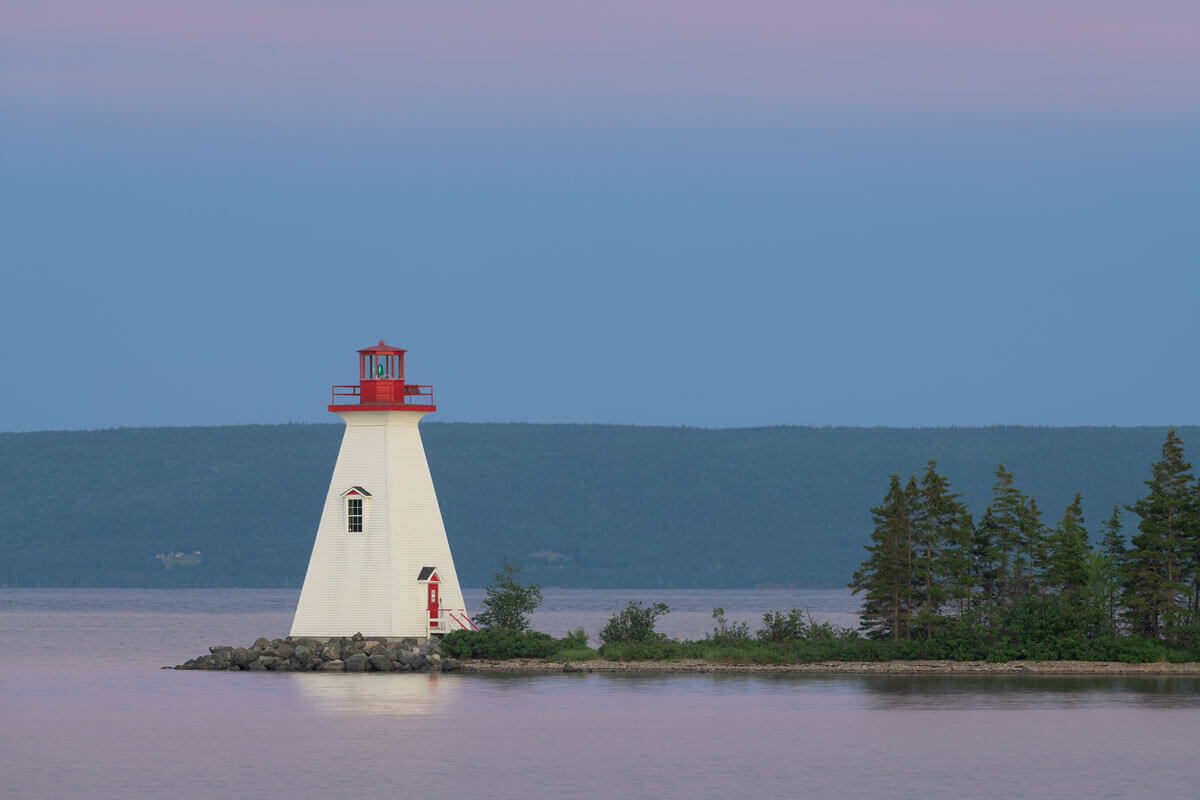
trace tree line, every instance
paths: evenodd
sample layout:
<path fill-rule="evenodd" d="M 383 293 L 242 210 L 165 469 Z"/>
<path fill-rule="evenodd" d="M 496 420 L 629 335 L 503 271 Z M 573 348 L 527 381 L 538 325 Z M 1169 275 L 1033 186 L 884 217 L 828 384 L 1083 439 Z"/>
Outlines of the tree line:
<path fill-rule="evenodd" d="M 1115 501 L 1110 515 L 1090 538 L 1078 491 L 1053 527 L 1046 522 L 1037 500 L 1018 489 L 1013 474 L 1002 464 L 997 468 L 990 501 L 977 521 L 931 459 L 922 474 L 904 481 L 894 472 L 882 503 L 871 510 L 873 525 L 867 557 L 848 585 L 863 598 L 862 627 L 871 637 L 896 641 L 937 640 L 966 635 L 1012 639 L 1014 626 L 1048 631 L 1086 652 L 1091 640 L 1140 639 L 1185 651 L 1200 646 L 1200 489 L 1175 428 L 1170 428 L 1146 484 L 1146 495 L 1123 508 L 1137 517 L 1137 531 L 1127 542 L 1122 530 L 1122 505 Z"/>

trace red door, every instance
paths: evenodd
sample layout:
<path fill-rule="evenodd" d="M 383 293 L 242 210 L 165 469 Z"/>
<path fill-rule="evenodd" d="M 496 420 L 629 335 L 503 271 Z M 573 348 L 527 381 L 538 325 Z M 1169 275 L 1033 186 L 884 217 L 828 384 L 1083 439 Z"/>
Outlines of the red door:
<path fill-rule="evenodd" d="M 438 595 L 438 584 L 431 581 L 428 585 L 428 599 L 429 627 L 434 628 L 439 627 L 440 617 L 440 607 Z"/>

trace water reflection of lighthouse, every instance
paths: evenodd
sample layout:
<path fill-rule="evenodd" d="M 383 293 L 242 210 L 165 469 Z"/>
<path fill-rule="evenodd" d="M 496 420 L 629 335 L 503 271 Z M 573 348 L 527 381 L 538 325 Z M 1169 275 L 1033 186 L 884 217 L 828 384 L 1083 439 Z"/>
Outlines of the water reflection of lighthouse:
<path fill-rule="evenodd" d="M 355 717 L 370 716 L 424 716 L 444 713 L 454 707 L 463 679 L 451 674 L 432 672 L 428 673 L 395 673 L 366 675 L 364 679 L 331 679 L 328 673 L 287 673 L 286 677 L 299 695 L 310 700 L 314 711 L 349 714 Z"/>
<path fill-rule="evenodd" d="M 425 414 L 435 411 L 431 386 L 405 383 L 405 350 L 380 343 L 359 351 L 359 384 L 333 387 L 330 410 L 343 418 L 346 425 L 290 635 L 324 637 L 353 635 L 423 638 L 473 626 L 466 611 L 417 424 Z"/>

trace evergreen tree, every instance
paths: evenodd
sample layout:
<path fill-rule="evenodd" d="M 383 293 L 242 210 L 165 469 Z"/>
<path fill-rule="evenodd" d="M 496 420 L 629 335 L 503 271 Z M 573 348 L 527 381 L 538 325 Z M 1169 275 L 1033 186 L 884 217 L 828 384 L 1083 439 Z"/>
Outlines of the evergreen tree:
<path fill-rule="evenodd" d="M 1197 497 L 1191 467 L 1184 458 L 1183 444 L 1172 426 L 1162 447 L 1162 458 L 1151 466 L 1151 479 L 1145 481 L 1149 494 L 1126 508 L 1139 516 L 1138 530 L 1126 555 L 1126 578 L 1123 597 L 1132 631 L 1145 635 L 1174 640 L 1177 627 L 1183 624 L 1186 610 L 1180 600 L 1187 595 L 1193 583 Z"/>
<path fill-rule="evenodd" d="M 913 518 L 913 494 L 902 487 L 899 473 L 891 475 L 888 491 L 881 505 L 871 510 L 874 526 L 871 536 L 872 543 L 864 547 L 870 555 L 854 574 L 849 586 L 855 594 L 864 593 L 861 627 L 877 636 L 889 636 L 894 639 L 907 638 L 910 634 L 913 607 L 912 564 Z"/>
<path fill-rule="evenodd" d="M 1000 552 L 997 542 L 999 537 L 998 528 L 991 506 L 988 506 L 974 532 L 971 561 L 973 569 L 975 582 L 979 589 L 978 600 L 983 605 L 999 605 L 999 594 L 997 588 L 1000 577 Z"/>
<path fill-rule="evenodd" d="M 1021 529 L 1019 543 L 1019 562 L 1022 566 L 1022 570 L 1015 578 L 1014 597 L 1022 597 L 1040 593 L 1048 566 L 1049 546 L 1046 528 L 1036 498 L 1022 496 Z"/>
<path fill-rule="evenodd" d="M 1191 591 L 1188 607 L 1188 613 L 1191 630 L 1190 637 L 1193 643 L 1200 639 L 1200 486 L 1197 486 L 1197 493 L 1193 498 L 1193 516 L 1185 538 L 1185 554 L 1187 561 L 1185 568 L 1191 579 Z"/>
<path fill-rule="evenodd" d="M 919 503 L 919 486 L 914 475 L 910 475 L 909 481 L 905 486 L 904 493 L 908 512 L 905 529 L 904 548 L 906 555 L 906 572 L 909 591 L 906 603 L 910 613 L 909 624 L 911 625 L 912 617 L 921 603 L 921 589 L 922 581 L 918 573 L 917 558 L 917 533 L 915 516 Z"/>
<path fill-rule="evenodd" d="M 986 509 L 980 526 L 975 549 L 980 566 L 982 580 L 986 587 L 985 599 L 996 604 L 1009 605 L 1023 592 L 1026 568 L 1022 557 L 1028 547 L 1028 535 L 1026 530 L 1030 525 L 1030 514 L 1025 496 L 1015 487 L 1013 476 L 1001 463 L 996 470 L 997 480 L 993 488 L 993 499 Z"/>
<path fill-rule="evenodd" d="M 1098 577 L 1104 589 L 1103 600 L 1110 628 L 1116 629 L 1118 603 L 1120 595 L 1119 584 L 1125 572 L 1126 543 L 1122 534 L 1121 510 L 1119 503 L 1115 501 L 1110 518 L 1103 523 L 1104 531 L 1101 543 L 1101 555 L 1104 560 L 1097 562 L 1100 572 Z"/>
<path fill-rule="evenodd" d="M 1079 601 L 1082 597 L 1082 593 L 1089 583 L 1089 563 L 1088 558 L 1090 551 L 1087 532 L 1084 526 L 1081 494 L 1076 492 L 1073 501 L 1066 507 L 1062 518 L 1050 539 L 1047 584 L 1062 595 L 1068 603 Z"/>
<path fill-rule="evenodd" d="M 1104 531 L 1101 542 L 1101 550 L 1108 555 L 1118 558 L 1123 557 L 1126 551 L 1126 545 L 1122 532 L 1121 511 L 1119 502 L 1115 500 L 1110 518 L 1103 523 Z"/>
<path fill-rule="evenodd" d="M 933 516 L 933 510 L 924 490 L 928 480 L 923 480 L 921 485 L 916 484 L 915 477 L 910 483 L 913 499 L 912 512 L 914 537 L 912 581 L 914 593 L 914 627 L 919 630 L 924 629 L 930 636 L 940 605 L 940 588 L 936 583 L 935 561 L 939 550 L 937 523 Z M 930 476 L 927 470 L 926 479 Z"/>
<path fill-rule="evenodd" d="M 936 471 L 936 461 L 930 459 L 917 492 L 914 513 L 914 526 L 917 533 L 917 567 L 914 576 L 920 591 L 915 623 L 924 629 L 926 637 L 931 637 L 935 626 L 944 619 L 941 612 L 947 602 L 956 602 L 958 614 L 963 612 L 975 582 L 971 568 L 971 520 L 965 506 L 959 499 L 960 495 L 950 491 L 948 480 Z"/>

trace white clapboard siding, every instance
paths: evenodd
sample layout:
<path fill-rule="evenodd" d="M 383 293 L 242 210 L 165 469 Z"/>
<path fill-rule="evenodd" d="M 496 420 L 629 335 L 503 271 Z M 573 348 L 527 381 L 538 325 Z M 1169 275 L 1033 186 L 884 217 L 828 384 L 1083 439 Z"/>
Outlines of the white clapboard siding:
<path fill-rule="evenodd" d="M 442 608 L 447 611 L 466 611 L 418 428 L 423 412 L 403 410 L 373 411 L 340 411 L 346 426 L 290 635 L 294 636 L 333 637 L 362 633 L 368 636 L 425 638 L 429 632 L 425 585 L 416 582 L 422 566 L 436 567 L 441 581 L 439 588 Z M 368 491 L 363 533 L 347 533 L 343 494 L 356 485 Z M 443 614 L 443 632 L 457 628 L 448 615 Z"/>

